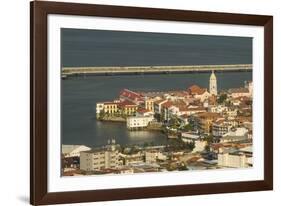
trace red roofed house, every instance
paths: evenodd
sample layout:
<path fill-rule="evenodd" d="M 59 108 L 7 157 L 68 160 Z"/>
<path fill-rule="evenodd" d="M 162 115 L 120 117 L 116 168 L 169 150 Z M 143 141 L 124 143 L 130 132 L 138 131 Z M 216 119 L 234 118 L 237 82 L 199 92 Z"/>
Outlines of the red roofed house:
<path fill-rule="evenodd" d="M 194 85 L 190 86 L 187 90 L 187 91 L 189 94 L 191 96 L 195 98 L 200 100 L 200 102 L 203 102 L 210 97 L 210 93 L 208 92 L 206 88 L 202 88 L 197 85 Z"/>

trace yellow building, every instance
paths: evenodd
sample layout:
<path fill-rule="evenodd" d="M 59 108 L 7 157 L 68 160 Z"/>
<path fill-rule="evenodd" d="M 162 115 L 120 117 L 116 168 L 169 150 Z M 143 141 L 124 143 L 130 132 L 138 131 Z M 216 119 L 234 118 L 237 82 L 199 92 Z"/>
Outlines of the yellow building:
<path fill-rule="evenodd" d="M 120 110 L 120 112 L 124 115 L 128 116 L 133 115 L 135 114 L 138 108 L 138 106 L 134 103 L 126 100 L 118 104 L 118 106 Z"/>
<path fill-rule="evenodd" d="M 106 102 L 104 103 L 104 107 L 103 109 L 104 113 L 109 114 L 113 114 L 118 112 L 118 106 L 117 106 L 118 104 L 114 102 Z"/>
<path fill-rule="evenodd" d="M 145 102 L 145 109 L 149 110 L 150 111 L 154 112 L 154 100 L 152 99 L 146 99 Z"/>

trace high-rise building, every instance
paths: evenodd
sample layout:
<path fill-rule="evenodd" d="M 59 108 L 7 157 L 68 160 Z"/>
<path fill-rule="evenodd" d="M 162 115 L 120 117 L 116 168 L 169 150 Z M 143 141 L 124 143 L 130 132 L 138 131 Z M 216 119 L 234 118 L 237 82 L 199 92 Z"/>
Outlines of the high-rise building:
<path fill-rule="evenodd" d="M 217 81 L 216 77 L 214 73 L 214 71 L 212 71 L 212 73 L 210 77 L 209 84 L 209 90 L 211 95 L 217 95 Z"/>
<path fill-rule="evenodd" d="M 80 153 L 80 169 L 84 171 L 95 171 L 105 169 L 114 169 L 118 167 L 121 163 L 119 160 L 119 152 L 116 148 L 116 144 L 114 139 L 112 139 L 105 147 L 97 148 L 88 151 L 84 151 Z"/>

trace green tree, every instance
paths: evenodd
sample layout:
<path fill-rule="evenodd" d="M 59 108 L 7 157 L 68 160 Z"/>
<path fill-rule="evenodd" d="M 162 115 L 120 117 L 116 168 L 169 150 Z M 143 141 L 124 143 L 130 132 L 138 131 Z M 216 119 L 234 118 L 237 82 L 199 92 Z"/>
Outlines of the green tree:
<path fill-rule="evenodd" d="M 205 146 L 205 151 L 210 152 L 210 146 L 208 145 Z"/>
<path fill-rule="evenodd" d="M 183 129 L 187 131 L 191 131 L 193 128 L 191 124 L 188 124 L 184 126 Z"/>
<path fill-rule="evenodd" d="M 212 134 L 209 135 L 205 137 L 204 138 L 205 142 L 206 140 L 208 144 L 212 143 L 214 139 Z"/>
<path fill-rule="evenodd" d="M 193 142 L 189 142 L 191 143 L 186 143 L 186 148 L 191 151 L 195 148 L 195 143 Z"/>
<path fill-rule="evenodd" d="M 227 94 L 221 94 L 218 99 L 218 103 L 221 104 L 225 102 L 227 98 Z"/>

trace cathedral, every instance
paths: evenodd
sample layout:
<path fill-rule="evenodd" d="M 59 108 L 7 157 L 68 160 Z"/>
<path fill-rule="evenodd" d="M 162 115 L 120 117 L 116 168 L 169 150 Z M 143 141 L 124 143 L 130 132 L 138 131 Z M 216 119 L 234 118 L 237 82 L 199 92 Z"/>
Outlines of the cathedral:
<path fill-rule="evenodd" d="M 211 95 L 215 95 L 216 97 L 217 93 L 217 81 L 216 77 L 214 73 L 214 71 L 212 71 L 212 73 L 210 77 L 209 84 L 209 92 Z"/>

